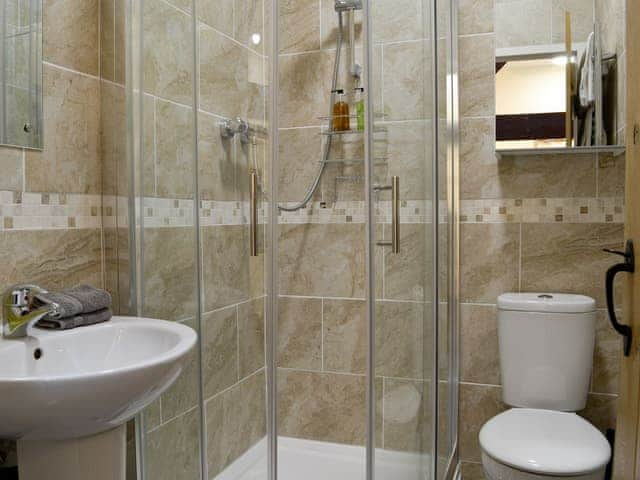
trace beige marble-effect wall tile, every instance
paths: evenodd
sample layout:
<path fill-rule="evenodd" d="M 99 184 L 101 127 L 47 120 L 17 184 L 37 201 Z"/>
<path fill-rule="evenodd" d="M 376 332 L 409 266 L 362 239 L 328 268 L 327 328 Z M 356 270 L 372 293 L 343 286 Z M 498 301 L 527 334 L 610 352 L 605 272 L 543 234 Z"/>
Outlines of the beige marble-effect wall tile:
<path fill-rule="evenodd" d="M 431 228 L 426 224 L 402 224 L 400 236 L 400 250 L 399 254 L 393 254 L 387 247 L 384 251 L 384 299 L 426 301 L 432 300 L 431 296 L 432 284 L 431 280 L 432 262 Z M 391 227 L 386 225 L 384 235 L 387 240 L 391 238 Z"/>
<path fill-rule="evenodd" d="M 515 0 L 495 3 L 495 21 L 496 43 L 498 48 L 550 44 L 552 39 L 552 9 L 551 0 Z"/>
<path fill-rule="evenodd" d="M 478 435 L 481 428 L 487 421 L 508 408 L 502 401 L 502 392 L 501 387 L 469 384 L 462 383 L 460 386 L 460 410 L 459 427 L 460 457 L 462 461 L 481 462 L 481 451 L 478 439 Z"/>
<path fill-rule="evenodd" d="M 428 348 L 423 342 L 423 331 L 425 327 L 424 308 L 422 304 L 413 302 L 383 301 L 376 301 L 375 333 L 376 345 L 376 375 L 415 379 L 421 379 L 425 373 L 423 361 L 423 348 Z"/>
<path fill-rule="evenodd" d="M 483 468 L 481 463 L 462 462 L 461 466 L 462 468 L 462 478 L 465 480 L 484 480 L 486 479 Z"/>
<path fill-rule="evenodd" d="M 464 382 L 500 385 L 500 373 L 497 316 L 497 308 L 493 305 L 479 305 L 461 304 L 460 339 L 460 379 Z"/>
<path fill-rule="evenodd" d="M 241 379 L 246 377 L 252 374 L 265 365 L 265 345 L 264 298 L 258 298 L 242 304 L 238 305 L 238 343 L 239 351 L 238 355 L 239 367 L 239 375 Z"/>
<path fill-rule="evenodd" d="M 302 224 L 300 225 L 281 225 L 279 247 L 280 283 L 280 293 L 284 295 L 296 295 L 327 296 L 353 298 L 364 298 L 364 288 L 365 263 L 364 254 L 364 226 L 360 224 Z"/>
<path fill-rule="evenodd" d="M 304 197 L 318 173 L 319 163 L 322 159 L 323 151 L 326 147 L 323 146 L 323 139 L 318 128 L 299 128 L 288 130 L 279 130 L 279 162 L 280 178 L 278 194 L 281 202 L 299 201 Z"/>
<path fill-rule="evenodd" d="M 266 388 L 264 371 L 260 371 L 231 388 L 214 397 L 206 403 L 206 425 L 208 473 L 212 478 L 220 472 L 258 441 L 266 435 L 266 425 L 265 396 Z"/>
<path fill-rule="evenodd" d="M 281 435 L 321 441 L 362 445 L 365 441 L 366 427 L 366 389 L 364 376 L 282 370 L 278 373 L 278 430 Z"/>
<path fill-rule="evenodd" d="M 338 16 L 335 10 L 335 0 L 321 0 L 320 26 L 321 49 L 335 49 L 336 45 L 338 29 Z M 354 21 L 356 45 L 362 45 L 363 23 L 362 11 L 356 11 Z M 347 17 L 343 15 L 344 26 L 346 26 Z M 374 32 L 374 37 L 377 35 Z"/>
<path fill-rule="evenodd" d="M 460 140 L 461 195 L 463 199 L 498 198 L 579 197 L 594 197 L 596 193 L 596 171 L 594 167 L 595 155 L 591 154 L 576 155 L 538 156 L 502 156 L 499 160 L 495 153 L 495 117 L 461 119 Z"/>
<path fill-rule="evenodd" d="M 605 434 L 607 429 L 612 429 L 616 427 L 616 413 L 617 395 L 612 395 L 590 393 L 588 397 L 586 408 L 578 413 Z"/>
<path fill-rule="evenodd" d="M 460 35 L 490 33 L 494 31 L 494 0 L 461 0 L 458 6 L 458 30 Z"/>
<path fill-rule="evenodd" d="M 0 292 L 14 284 L 27 282 L 37 284 L 47 289 L 58 290 L 82 283 L 87 283 L 97 287 L 102 287 L 101 272 L 101 232 L 97 229 L 76 229 L 72 230 L 28 230 L 4 231 L 0 232 L 0 239 L 2 262 L 3 267 L 0 271 Z"/>
<path fill-rule="evenodd" d="M 100 127 L 100 80 L 59 69 L 53 66 L 45 65 L 43 90 L 44 130 L 44 151 L 27 151 L 25 162 L 25 188 L 29 191 L 45 192 L 90 193 L 95 194 L 101 192 Z"/>
<path fill-rule="evenodd" d="M 383 92 L 384 104 L 383 111 L 387 120 L 405 120 L 431 118 L 432 98 L 430 86 L 431 46 L 428 41 L 417 41 L 385 45 L 383 49 Z"/>
<path fill-rule="evenodd" d="M 238 188 L 236 184 L 236 175 L 238 182 L 248 181 L 248 172 L 246 177 L 242 177 L 242 173 L 239 169 L 233 141 L 221 138 L 219 125 L 220 119 L 211 115 L 200 112 L 198 125 L 199 135 L 198 140 L 199 158 L 199 190 L 201 199 L 223 201 L 240 200 Z"/>
<path fill-rule="evenodd" d="M 280 55 L 279 60 L 279 84 L 280 90 L 278 110 L 280 127 L 316 126 L 320 124 L 319 117 L 328 115 L 331 85 L 331 75 L 334 59 L 334 53 L 318 51 L 296 55 Z"/>
<path fill-rule="evenodd" d="M 120 289 L 118 283 L 118 270 L 120 267 L 118 260 L 118 240 L 117 229 L 113 228 L 103 228 L 103 242 L 102 249 L 105 260 L 104 269 L 104 283 L 103 288 L 107 290 L 111 295 L 112 299 L 112 303 L 111 307 L 114 314 L 121 314 L 120 303 Z"/>
<path fill-rule="evenodd" d="M 383 43 L 422 39 L 429 38 L 430 34 L 428 28 L 430 25 L 429 20 L 430 12 L 424 10 L 430 8 L 429 3 L 422 0 L 376 0 L 372 5 L 372 19 L 373 23 L 372 28 L 374 43 Z"/>
<path fill-rule="evenodd" d="M 495 111 L 495 39 L 493 34 L 485 34 L 459 37 L 459 54 L 460 58 L 459 87 L 460 117 L 494 116 Z"/>
<path fill-rule="evenodd" d="M 518 269 L 520 241 L 520 226 L 516 224 L 462 224 L 461 229 L 461 301 L 468 303 L 494 303 L 499 295 L 506 292 L 518 291 Z"/>
<path fill-rule="evenodd" d="M 242 224 L 237 226 L 219 226 L 202 228 L 203 270 L 203 283 L 205 311 L 209 311 L 226 306 L 239 303 L 247 300 L 249 295 L 248 238 L 248 228 Z"/>
<path fill-rule="evenodd" d="M 239 377 L 238 372 L 238 335 L 237 306 L 232 306 L 224 309 L 209 313 L 203 315 L 202 328 L 202 369 L 204 396 L 207 399 L 236 383 Z"/>
<path fill-rule="evenodd" d="M 114 40 L 115 46 L 115 81 L 123 86 L 126 79 L 126 36 L 126 14 L 128 6 L 126 0 L 115 0 L 115 36 Z"/>
<path fill-rule="evenodd" d="M 199 395 L 199 369 L 198 365 L 199 359 L 195 349 L 190 355 L 180 376 L 175 382 L 161 397 L 162 411 L 163 422 L 185 413 L 198 405 Z M 195 319 L 184 323 L 197 331 L 197 327 Z"/>
<path fill-rule="evenodd" d="M 278 319 L 278 366 L 283 367 L 310 370 L 322 370 L 323 306 L 323 299 L 314 298 L 280 297 L 278 301 L 279 314 Z"/>
<path fill-rule="evenodd" d="M 573 42 L 586 42 L 589 35 L 593 30 L 594 18 L 594 2 L 590 0 L 551 0 L 552 8 L 552 43 L 559 43 L 565 41 L 565 12 L 571 13 L 571 36 Z"/>
<path fill-rule="evenodd" d="M 591 388 L 592 392 L 617 394 L 619 390 L 619 375 L 623 349 L 622 338 L 612 327 L 609 319 L 608 314 L 605 310 L 599 310 L 596 326 L 596 337 Z M 618 315 L 622 314 L 618 311 Z"/>
<path fill-rule="evenodd" d="M 316 0 L 285 0 L 280 4 L 279 21 L 279 37 L 280 53 L 295 53 L 311 51 L 320 49 L 320 13 L 319 2 Z"/>
<path fill-rule="evenodd" d="M 154 196 L 158 193 L 157 183 L 159 171 L 157 164 L 158 149 L 156 145 L 157 134 L 159 129 L 156 116 L 158 104 L 155 97 L 145 94 L 142 101 L 143 115 L 142 133 L 143 147 L 143 186 L 145 195 Z M 123 189 L 129 182 L 129 170 L 126 165 L 127 157 L 124 151 L 120 159 L 119 178 L 120 193 L 122 194 L 126 191 Z M 122 138 L 125 138 L 126 133 L 122 131 L 122 136 L 115 140 L 122 145 Z M 138 108 L 139 102 L 135 102 L 134 111 Z M 126 128 L 126 122 L 123 122 L 122 128 Z M 165 142 L 165 148 L 168 148 L 168 142 Z M 169 181 L 164 178 L 164 185 Z M 167 165 L 166 159 L 163 165 Z M 165 118 L 162 122 L 166 122 Z"/>
<path fill-rule="evenodd" d="M 235 0 L 198 0 L 198 7 L 197 9 L 199 20 L 211 27 L 233 38 L 234 30 L 234 6 Z"/>
<path fill-rule="evenodd" d="M 502 163 L 496 158 L 495 149 L 496 136 L 495 129 L 495 116 L 488 117 L 462 118 L 460 122 L 460 194 L 462 199 L 473 199 L 491 197 L 497 198 L 501 196 L 504 182 L 501 181 Z"/>
<path fill-rule="evenodd" d="M 148 432 L 157 427 L 162 423 L 161 412 L 161 403 L 160 399 L 158 399 L 145 408 L 144 412 L 144 416 L 145 426 Z"/>
<path fill-rule="evenodd" d="M 191 11 L 193 1 L 191 0 L 163 0 L 170 4 L 188 13 Z"/>
<path fill-rule="evenodd" d="M 21 149 L 6 147 L 2 147 L 0 150 L 0 170 L 2 174 L 0 177 L 0 190 L 8 190 L 19 191 L 23 190 L 23 161 L 24 153 Z"/>
<path fill-rule="evenodd" d="M 378 164 L 374 169 L 375 178 L 377 182 L 384 184 L 390 184 L 392 175 L 398 175 L 400 179 L 400 199 L 405 200 L 423 200 L 431 198 L 432 161 L 432 121 L 417 121 L 415 122 L 385 122 L 384 127 L 387 131 L 376 134 L 374 146 Z M 378 196 L 383 199 L 391 198 L 387 194 L 382 193 Z"/>
<path fill-rule="evenodd" d="M 624 197 L 625 193 L 625 155 L 615 157 L 608 155 L 598 155 L 598 168 L 597 172 L 598 184 L 598 197 Z"/>
<path fill-rule="evenodd" d="M 365 374 L 366 370 L 367 340 L 366 305 L 364 300 L 323 299 L 323 339 L 324 369 L 330 371 Z"/>
<path fill-rule="evenodd" d="M 253 122 L 263 122 L 264 112 L 264 106 L 263 85 L 265 81 L 264 76 L 263 59 L 257 54 L 210 28 L 202 25 L 199 32 L 200 40 L 200 108 L 208 112 L 230 118 L 241 117 Z"/>
<path fill-rule="evenodd" d="M 101 102 L 100 111 L 101 128 L 100 133 L 100 147 L 102 170 L 102 179 L 101 192 L 105 195 L 117 195 L 118 191 L 125 192 L 128 185 L 127 177 L 122 170 L 123 158 L 126 158 L 126 142 L 121 141 L 126 135 L 126 93 L 125 89 L 110 82 L 102 81 L 100 85 L 100 98 Z"/>
<path fill-rule="evenodd" d="M 199 452 L 200 435 L 199 430 L 199 415 L 196 408 L 190 412 L 177 418 L 153 431 L 147 434 L 146 463 L 148 467 L 147 475 L 156 480 L 174 480 L 178 478 L 198 478 L 200 469 Z"/>
<path fill-rule="evenodd" d="M 427 426 L 423 423 L 424 417 L 423 409 L 428 408 L 425 403 L 423 382 L 399 379 L 385 378 L 384 383 L 383 417 L 384 425 L 384 449 L 405 452 L 421 452 L 423 429 Z"/>
<path fill-rule="evenodd" d="M 547 291 L 584 294 L 595 298 L 599 307 L 604 307 L 604 273 L 613 263 L 611 255 L 603 252 L 602 248 L 621 248 L 624 240 L 623 234 L 624 226 L 619 224 L 523 224 L 522 229 L 522 268 L 521 279 L 523 291 Z"/>
<path fill-rule="evenodd" d="M 263 53 L 265 43 L 263 11 L 264 5 L 264 0 L 236 0 L 234 4 L 234 31 L 233 35 L 235 39 L 244 45 L 258 52 Z M 258 44 L 254 43 L 253 35 L 258 34 L 261 40 Z"/>
<path fill-rule="evenodd" d="M 156 184 L 157 193 L 160 197 L 179 198 L 193 198 L 195 178 L 194 179 L 195 164 L 193 131 L 194 127 L 194 117 L 192 108 L 179 105 L 157 99 L 155 119 L 156 127 Z"/>
<path fill-rule="evenodd" d="M 100 28 L 100 75 L 103 80 L 115 81 L 115 25 L 116 19 L 115 0 L 100 0 Z"/>
<path fill-rule="evenodd" d="M 144 75 L 144 87 L 146 92 L 186 105 L 191 105 L 193 101 L 192 60 L 193 44 L 192 21 L 189 15 L 162 0 L 149 0 L 144 3 L 143 25 L 144 45 L 143 61 Z"/>
<path fill-rule="evenodd" d="M 99 43 L 99 0 L 43 0 L 43 56 L 44 60 L 78 71 L 93 75 L 99 75 L 99 51 L 97 47 Z"/>
<path fill-rule="evenodd" d="M 595 156 L 587 154 L 585 155 L 568 155 L 529 157 L 504 157 L 499 162 L 499 180 L 502 186 L 502 196 L 509 198 L 562 197 L 596 197 L 596 175 L 594 165 Z"/>
<path fill-rule="evenodd" d="M 179 227 L 171 228 L 163 227 L 161 228 L 146 228 L 143 233 L 144 237 L 143 294 L 143 313 L 146 317 L 175 320 L 193 317 L 197 308 L 196 301 L 195 242 L 193 229 L 188 227 Z"/>

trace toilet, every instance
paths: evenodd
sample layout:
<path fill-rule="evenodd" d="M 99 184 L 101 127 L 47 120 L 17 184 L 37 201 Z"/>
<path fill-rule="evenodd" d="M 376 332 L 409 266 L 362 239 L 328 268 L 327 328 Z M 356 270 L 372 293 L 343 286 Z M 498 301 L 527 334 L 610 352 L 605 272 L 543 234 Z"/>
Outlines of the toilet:
<path fill-rule="evenodd" d="M 563 294 L 507 293 L 498 297 L 498 322 L 500 365 L 503 388 L 503 401 L 512 408 L 494 417 L 484 424 L 479 435 L 483 467 L 488 480 L 604 480 L 606 467 L 611 457 L 611 448 L 605 436 L 591 424 L 575 413 L 585 407 L 589 388 L 595 339 L 596 301 L 588 296 Z"/>

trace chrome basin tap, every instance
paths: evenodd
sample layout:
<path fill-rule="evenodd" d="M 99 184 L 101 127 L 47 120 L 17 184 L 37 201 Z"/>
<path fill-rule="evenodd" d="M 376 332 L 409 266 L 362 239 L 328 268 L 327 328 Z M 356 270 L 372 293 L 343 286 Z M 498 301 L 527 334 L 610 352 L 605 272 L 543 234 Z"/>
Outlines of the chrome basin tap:
<path fill-rule="evenodd" d="M 27 331 L 28 327 L 36 323 L 44 317 L 50 314 L 55 315 L 58 313 L 59 306 L 55 303 L 40 305 L 34 303 L 35 295 L 42 293 L 47 293 L 47 291 L 39 286 L 27 284 L 20 284 L 7 289 L 2 295 L 2 335 L 6 338 L 18 338 L 27 336 Z"/>

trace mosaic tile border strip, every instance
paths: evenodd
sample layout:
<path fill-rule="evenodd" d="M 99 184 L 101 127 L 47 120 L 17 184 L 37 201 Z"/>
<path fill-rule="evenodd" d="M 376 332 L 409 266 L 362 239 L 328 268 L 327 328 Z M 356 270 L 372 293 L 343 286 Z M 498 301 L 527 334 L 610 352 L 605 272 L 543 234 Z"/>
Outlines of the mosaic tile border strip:
<path fill-rule="evenodd" d="M 80 194 L 65 194 L 0 191 L 0 230 L 23 230 L 100 228 L 102 224 L 101 214 L 102 202 L 102 195 Z"/>
<path fill-rule="evenodd" d="M 108 196 L 85 194 L 58 194 L 8 191 L 0 191 L 0 230 L 67 229 L 79 228 L 126 227 L 128 223 L 128 203 L 126 197 Z M 460 223 L 624 223 L 624 199 L 617 197 L 602 198 L 561 198 L 465 200 L 461 202 Z M 279 224 L 320 224 L 353 223 L 360 224 L 365 222 L 365 206 L 363 201 L 344 201 L 327 205 L 319 202 L 313 202 L 308 208 L 295 212 L 279 212 L 278 218 Z M 141 209 L 145 227 L 193 226 L 193 201 L 188 199 L 176 199 L 144 197 L 141 206 L 138 202 L 136 216 L 140 217 Z M 249 220 L 249 202 L 205 200 L 201 202 L 200 221 L 201 226 L 232 225 L 247 225 Z M 401 222 L 406 224 L 415 223 L 428 223 L 432 222 L 431 201 L 404 201 L 401 205 Z M 385 201 L 376 204 L 376 218 L 379 223 L 391 223 L 391 202 Z M 447 222 L 446 204 L 440 203 L 439 222 Z M 259 209 L 259 222 L 265 224 L 267 207 L 264 203 Z"/>
<path fill-rule="evenodd" d="M 461 202 L 460 223 L 624 223 L 624 199 L 620 197 L 588 198 L 555 198 L 467 200 Z"/>

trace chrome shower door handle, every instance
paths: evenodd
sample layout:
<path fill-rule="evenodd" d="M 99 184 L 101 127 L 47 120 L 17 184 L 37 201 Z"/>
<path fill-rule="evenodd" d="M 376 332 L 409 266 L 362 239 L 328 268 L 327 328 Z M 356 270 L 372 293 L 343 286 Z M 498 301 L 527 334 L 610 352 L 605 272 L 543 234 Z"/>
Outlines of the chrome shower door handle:
<path fill-rule="evenodd" d="M 250 255 L 254 257 L 258 256 L 257 233 L 258 212 L 257 205 L 257 193 L 258 183 L 257 172 L 253 171 L 250 174 Z"/>
<path fill-rule="evenodd" d="M 400 197 L 399 199 L 400 185 L 399 176 L 393 176 L 392 179 L 391 185 L 381 186 L 374 186 L 375 191 L 391 190 L 392 198 L 392 209 L 391 226 L 392 230 L 391 235 L 391 241 L 381 241 L 377 242 L 377 245 L 382 246 L 391 246 L 392 250 L 392 253 L 397 254 L 400 252 Z"/>

